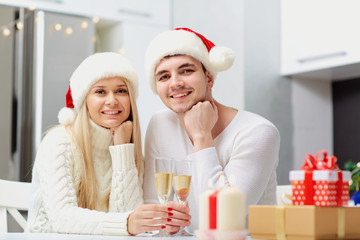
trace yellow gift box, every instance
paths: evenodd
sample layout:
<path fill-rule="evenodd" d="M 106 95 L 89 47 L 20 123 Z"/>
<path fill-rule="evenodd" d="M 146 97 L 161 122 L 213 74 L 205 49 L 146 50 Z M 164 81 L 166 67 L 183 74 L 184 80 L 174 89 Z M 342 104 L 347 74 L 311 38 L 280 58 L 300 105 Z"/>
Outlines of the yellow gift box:
<path fill-rule="evenodd" d="M 360 217 L 360 207 L 319 207 L 307 205 L 308 206 L 297 206 L 287 205 L 283 206 L 269 205 L 253 205 L 249 207 L 249 233 L 253 239 L 266 239 L 299 240 L 316 240 L 321 239 L 325 240 L 338 239 L 360 239 L 360 231 L 359 227 Z"/>

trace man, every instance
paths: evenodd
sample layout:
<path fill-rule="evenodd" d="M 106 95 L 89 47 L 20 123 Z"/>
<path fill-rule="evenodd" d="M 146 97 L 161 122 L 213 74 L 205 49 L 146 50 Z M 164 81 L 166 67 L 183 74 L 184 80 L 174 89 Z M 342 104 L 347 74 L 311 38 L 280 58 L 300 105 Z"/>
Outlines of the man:
<path fill-rule="evenodd" d="M 155 114 L 149 123 L 146 135 L 145 148 L 144 198 L 147 203 L 158 202 L 155 189 L 153 165 L 155 156 L 170 157 L 177 159 L 187 158 L 192 160 L 192 179 L 190 195 L 188 196 L 191 218 L 190 230 L 198 229 L 198 200 L 200 193 L 208 189 L 209 178 L 215 189 L 219 187 L 219 176 L 224 175 L 228 180 L 230 176 L 235 176 L 235 185 L 246 194 L 247 205 L 258 204 L 276 204 L 276 169 L 278 162 L 278 157 L 280 138 L 278 131 L 272 123 L 258 115 L 245 111 L 237 110 L 221 104 L 214 99 L 211 92 L 217 72 L 228 69 L 232 65 L 234 58 L 233 53 L 229 48 L 216 46 L 203 36 L 189 29 L 181 28 L 164 32 L 155 37 L 148 47 L 145 58 L 145 66 L 152 90 L 159 95 L 162 101 L 170 110 L 164 110 Z"/>

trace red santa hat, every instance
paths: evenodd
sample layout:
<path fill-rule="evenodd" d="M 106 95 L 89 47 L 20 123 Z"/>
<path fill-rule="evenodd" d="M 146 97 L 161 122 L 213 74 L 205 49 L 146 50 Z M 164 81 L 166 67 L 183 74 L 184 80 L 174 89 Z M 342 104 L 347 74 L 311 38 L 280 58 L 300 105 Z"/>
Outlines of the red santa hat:
<path fill-rule="evenodd" d="M 96 53 L 86 58 L 73 73 L 69 82 L 69 88 L 66 95 L 66 106 L 60 110 L 58 115 L 59 123 L 64 124 L 71 124 L 75 119 L 79 110 L 82 106 L 88 93 L 94 83 L 95 84 L 100 79 L 112 77 L 122 77 L 126 79 L 131 86 L 133 90 L 134 97 L 137 98 L 138 90 L 138 77 L 135 69 L 131 63 L 126 58 L 119 54 L 111 52 L 106 52 L 102 53 Z"/>
<path fill-rule="evenodd" d="M 188 28 L 175 28 L 175 29 L 163 32 L 156 36 L 148 46 L 145 56 L 145 67 L 151 89 L 156 93 L 155 71 L 156 67 L 164 57 L 175 55 L 189 55 L 200 61 L 209 72 L 215 78 L 218 71 L 224 71 L 232 66 L 234 59 L 234 52 L 229 48 L 216 46 L 202 35 Z"/>

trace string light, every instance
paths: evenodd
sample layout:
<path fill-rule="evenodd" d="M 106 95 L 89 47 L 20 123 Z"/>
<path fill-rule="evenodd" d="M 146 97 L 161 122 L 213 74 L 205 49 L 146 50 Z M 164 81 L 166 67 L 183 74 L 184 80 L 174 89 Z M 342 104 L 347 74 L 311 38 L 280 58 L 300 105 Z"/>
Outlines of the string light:
<path fill-rule="evenodd" d="M 71 27 L 67 27 L 65 30 L 65 34 L 67 35 L 71 35 L 73 33 L 73 29 Z"/>
<path fill-rule="evenodd" d="M 16 29 L 20 31 L 24 29 L 24 20 L 27 19 L 30 15 L 30 13 L 28 12 L 20 19 L 19 19 L 12 21 L 5 25 L 1 26 L 0 27 L 1 34 L 5 37 L 7 37 L 11 35 L 12 31 L 11 29 Z"/>
<path fill-rule="evenodd" d="M 127 51 L 123 48 L 120 48 L 118 51 L 119 54 L 124 55 L 126 52 Z"/>
<path fill-rule="evenodd" d="M 60 31 L 62 29 L 62 25 L 60 24 L 55 24 L 55 26 L 54 27 L 56 31 Z"/>
<path fill-rule="evenodd" d="M 9 28 L 5 27 L 4 27 L 2 31 L 3 36 L 7 37 L 10 36 L 11 32 Z"/>
<path fill-rule="evenodd" d="M 27 10 L 30 10 L 30 12 L 26 13 L 24 17 L 20 20 L 19 19 L 12 21 L 6 25 L 0 26 L 0 30 L 1 34 L 5 37 L 9 37 L 11 34 L 11 29 L 15 28 L 20 31 L 24 29 L 24 20 L 28 18 L 32 13 L 29 13 L 37 8 L 33 7 L 31 7 Z M 56 24 L 51 26 L 51 29 L 55 29 L 55 31 L 61 31 L 63 28 L 62 24 L 58 23 Z M 83 20 L 80 24 L 80 28 L 83 29 L 87 29 L 89 26 L 89 22 L 85 20 Z M 72 27 L 69 27 L 65 28 L 64 33 L 65 35 L 69 35 L 73 34 L 74 30 Z M 101 19 L 99 17 L 95 17 L 91 19 L 94 23 L 98 23 Z M 94 35 L 91 40 L 93 43 L 97 43 L 97 39 Z M 119 53 L 124 54 L 126 50 L 122 49 L 119 49 Z M 35 22 L 37 22 L 37 18 L 35 15 Z"/>
<path fill-rule="evenodd" d="M 17 21 L 16 26 L 18 30 L 22 30 L 24 27 L 24 26 L 23 22 L 19 21 Z"/>
<path fill-rule="evenodd" d="M 87 29 L 88 27 L 88 22 L 86 21 L 82 21 L 80 25 L 81 28 L 83 29 Z"/>
<path fill-rule="evenodd" d="M 101 20 L 100 19 L 99 17 L 93 17 L 92 21 L 96 24 L 97 23 Z"/>

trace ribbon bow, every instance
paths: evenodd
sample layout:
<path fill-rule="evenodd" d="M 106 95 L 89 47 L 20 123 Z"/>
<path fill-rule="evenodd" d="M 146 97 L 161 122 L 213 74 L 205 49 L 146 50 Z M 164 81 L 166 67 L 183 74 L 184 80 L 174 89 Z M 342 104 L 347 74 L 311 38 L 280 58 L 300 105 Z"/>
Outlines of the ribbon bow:
<path fill-rule="evenodd" d="M 337 164 L 336 165 L 337 159 L 337 157 L 333 156 L 328 156 L 328 155 L 327 151 L 323 150 L 316 153 L 315 158 L 314 156 L 310 154 L 306 154 L 305 157 L 305 162 L 301 167 L 302 170 L 338 170 L 339 168 Z M 321 157 L 322 154 L 322 159 Z"/>

